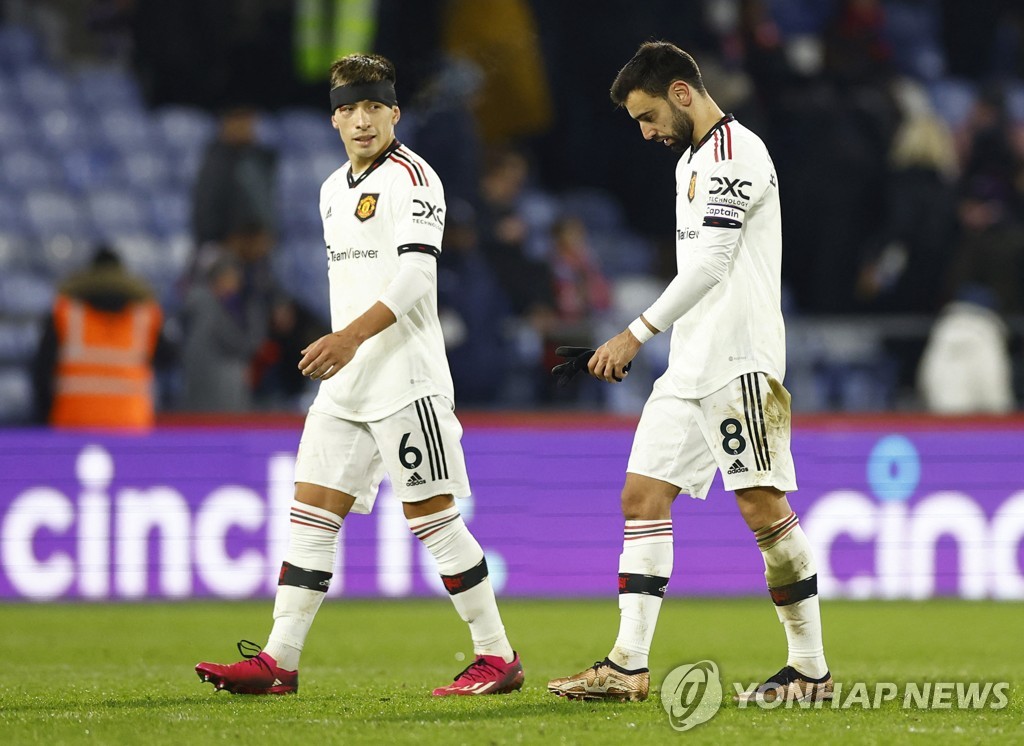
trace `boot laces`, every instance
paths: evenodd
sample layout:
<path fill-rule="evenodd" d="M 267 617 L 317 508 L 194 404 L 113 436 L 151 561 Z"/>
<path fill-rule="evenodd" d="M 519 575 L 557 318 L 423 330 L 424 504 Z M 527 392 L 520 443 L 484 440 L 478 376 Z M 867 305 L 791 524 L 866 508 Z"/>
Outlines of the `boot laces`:
<path fill-rule="evenodd" d="M 261 646 L 251 641 L 243 639 L 239 641 L 236 645 L 241 656 L 251 665 L 257 665 L 265 669 L 270 675 L 275 674 L 268 662 L 259 655 L 263 650 Z"/>
<path fill-rule="evenodd" d="M 475 661 L 454 677 L 454 681 L 465 678 L 471 681 L 485 681 L 492 678 L 492 672 L 500 675 L 501 671 L 491 663 L 487 661 L 482 657 L 478 657 Z"/>

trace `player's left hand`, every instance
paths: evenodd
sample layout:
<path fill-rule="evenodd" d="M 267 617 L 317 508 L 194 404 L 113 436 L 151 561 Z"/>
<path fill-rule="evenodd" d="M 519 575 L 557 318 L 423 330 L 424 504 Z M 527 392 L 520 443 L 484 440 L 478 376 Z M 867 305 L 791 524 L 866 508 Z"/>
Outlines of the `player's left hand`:
<path fill-rule="evenodd" d="M 302 350 L 303 357 L 299 362 L 298 367 L 303 375 L 315 380 L 326 380 L 331 378 L 352 360 L 359 345 L 348 335 L 343 332 L 334 332 L 320 338 Z"/>
<path fill-rule="evenodd" d="M 588 365 L 588 369 L 591 375 L 601 380 L 611 383 L 621 382 L 627 375 L 632 360 L 636 355 L 642 345 L 631 332 L 627 329 L 609 340 L 598 348 L 590 359 Z"/>

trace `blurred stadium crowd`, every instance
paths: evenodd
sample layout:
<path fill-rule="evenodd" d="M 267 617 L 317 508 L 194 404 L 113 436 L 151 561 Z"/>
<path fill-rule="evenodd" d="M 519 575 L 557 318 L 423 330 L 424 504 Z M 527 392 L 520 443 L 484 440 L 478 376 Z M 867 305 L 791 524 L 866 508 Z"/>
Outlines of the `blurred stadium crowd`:
<path fill-rule="evenodd" d="M 790 334 L 788 385 L 797 411 L 950 409 L 933 390 L 983 384 L 1001 396 L 962 399 L 957 411 L 1012 411 L 1024 392 L 1024 9 L 1012 0 L 649 0 L 643 3 L 523 0 L 217 0 L 4 0 L 0 5 L 0 423 L 21 424 L 46 419 L 34 396 L 51 372 L 39 355 L 57 291 L 107 246 L 149 283 L 164 312 L 157 374 L 160 411 L 301 411 L 313 393 L 295 369 L 300 349 L 329 327 L 326 268 L 318 205 L 319 184 L 346 159 L 328 119 L 326 70 L 332 58 L 356 50 L 376 50 L 396 61 L 402 117 L 398 137 L 432 164 L 445 181 L 448 206 L 444 252 L 439 263 L 439 300 L 460 406 L 479 408 L 584 407 L 637 412 L 648 386 L 552 388 L 548 374 L 557 344 L 594 344 L 620 330 L 656 297 L 674 272 L 673 158 L 641 139 L 634 123 L 609 103 L 607 85 L 642 40 L 662 37 L 690 50 L 701 64 L 711 96 L 764 138 L 776 162 L 783 202 L 786 311 Z M 654 378 L 667 361 L 667 334 L 649 344 L 632 375 Z M 983 361 L 995 379 L 959 365 Z"/>

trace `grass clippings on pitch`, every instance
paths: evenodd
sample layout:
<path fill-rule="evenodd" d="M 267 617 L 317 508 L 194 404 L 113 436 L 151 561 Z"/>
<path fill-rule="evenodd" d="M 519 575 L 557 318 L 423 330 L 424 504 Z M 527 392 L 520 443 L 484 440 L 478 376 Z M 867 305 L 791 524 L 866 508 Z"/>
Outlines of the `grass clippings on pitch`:
<path fill-rule="evenodd" d="M 299 696 L 247 697 L 218 693 L 198 679 L 192 668 L 199 660 L 235 661 L 235 641 L 245 637 L 262 643 L 269 628 L 272 602 L 88 605 L 8 604 L 0 612 L 5 671 L 0 680 L 0 744 L 176 744 L 226 742 L 242 744 L 498 744 L 605 743 L 609 744 L 782 742 L 791 744 L 852 743 L 1024 743 L 1024 645 L 1020 644 L 1024 607 L 1018 603 L 962 602 L 823 602 L 827 655 L 837 682 L 1010 682 L 1009 704 L 1000 710 L 903 709 L 901 697 L 870 710 L 859 704 L 843 709 L 740 709 L 731 703 L 732 683 L 764 679 L 784 664 L 784 633 L 768 600 L 666 600 L 652 654 L 652 697 L 645 703 L 588 703 L 563 701 L 545 692 L 547 678 L 573 673 L 605 655 L 615 635 L 618 616 L 615 596 L 599 601 L 502 601 L 503 617 L 526 668 L 525 690 L 513 695 L 435 699 L 428 694 L 465 666 L 471 653 L 467 632 L 446 599 L 418 601 L 329 601 L 320 613 L 304 655 Z M 656 689 L 673 667 L 712 659 L 720 669 L 726 703 L 713 719 L 682 734 L 672 730 Z"/>

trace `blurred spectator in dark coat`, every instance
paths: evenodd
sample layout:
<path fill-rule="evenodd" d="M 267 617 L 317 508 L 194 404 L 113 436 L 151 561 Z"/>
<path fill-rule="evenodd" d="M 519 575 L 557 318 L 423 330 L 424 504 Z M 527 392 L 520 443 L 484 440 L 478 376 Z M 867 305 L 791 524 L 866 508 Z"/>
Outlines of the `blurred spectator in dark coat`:
<path fill-rule="evenodd" d="M 993 84 L 986 87 L 980 92 L 968 119 L 967 125 L 961 133 L 961 156 L 964 163 L 964 180 L 991 181 L 998 182 L 998 188 L 1009 196 L 1016 190 L 1017 182 L 1022 171 L 1022 159 L 1014 147 L 1014 123 L 1008 113 L 1004 93 L 1001 87 Z"/>
<path fill-rule="evenodd" d="M 886 181 L 885 215 L 881 219 L 881 232 L 874 238 L 858 279 L 858 298 L 867 309 L 888 312 L 933 313 L 942 302 L 943 284 L 948 270 L 956 228 L 955 182 L 957 166 L 953 137 L 945 123 L 934 115 L 917 114 L 907 119 L 899 129 L 889 156 L 889 172 Z"/>
<path fill-rule="evenodd" d="M 556 222 L 552 232 L 554 237 L 551 270 L 554 284 L 555 306 L 558 317 L 558 328 L 555 334 L 562 344 L 593 344 L 592 331 L 598 316 L 611 307 L 611 286 L 601 269 L 590 245 L 586 227 L 582 220 L 574 216 L 565 216 Z"/>
<path fill-rule="evenodd" d="M 493 404 L 498 401 L 509 365 L 507 357 L 509 346 L 505 338 L 509 307 L 495 273 L 480 251 L 475 212 L 466 201 L 448 201 L 447 219 L 442 251 L 438 263 L 438 311 L 444 334 L 446 349 L 459 402 L 465 404 Z"/>
<path fill-rule="evenodd" d="M 977 177 L 968 181 L 958 209 L 961 231 L 954 253 L 947 287 L 949 291 L 946 298 L 954 298 L 966 287 L 983 287 L 994 295 L 990 306 L 1001 315 L 1024 313 L 1024 226 L 1011 210 L 1010 197 L 1004 184 L 997 179 Z"/>
<path fill-rule="evenodd" d="M 888 77 L 891 70 L 891 52 L 885 37 L 885 12 L 881 0 L 843 0 L 837 16 L 825 31 L 825 69 L 828 76 L 842 85 L 873 84 Z"/>
<path fill-rule="evenodd" d="M 243 269 L 239 260 L 232 254 L 223 252 L 203 273 L 188 291 L 182 313 L 184 333 L 183 356 L 184 391 L 181 406 L 185 411 L 208 412 L 243 412 L 252 409 L 252 384 L 250 376 L 250 363 L 264 340 L 266 312 L 257 302 L 243 296 Z"/>
<path fill-rule="evenodd" d="M 275 202 L 274 189 L 276 154 L 256 141 L 255 111 L 243 108 L 228 110 L 222 117 L 219 135 L 207 148 L 193 191 L 193 231 L 196 247 L 201 251 L 210 244 L 225 248 L 246 263 L 258 262 L 267 255 L 273 245 L 275 222 Z"/>
<path fill-rule="evenodd" d="M 438 163 L 437 170 L 445 185 L 446 201 L 463 200 L 474 203 L 479 195 L 481 142 L 473 110 L 483 77 L 483 72 L 470 61 L 454 58 L 443 58 L 437 66 L 437 71 L 415 95 L 409 108 L 415 150 L 430 163 Z"/>
<path fill-rule="evenodd" d="M 528 175 L 528 165 L 522 154 L 510 149 L 490 151 L 486 159 L 481 184 L 482 205 L 478 219 L 482 251 L 495 272 L 511 305 L 512 313 L 526 320 L 531 327 L 542 336 L 546 335 L 555 319 L 554 302 L 550 271 L 547 265 L 530 257 L 527 248 L 531 227 L 521 212 L 520 200 Z"/>
<path fill-rule="evenodd" d="M 310 388 L 310 380 L 303 376 L 297 365 L 302 356 L 302 351 L 312 339 L 317 339 L 331 332 L 328 325 L 301 303 L 289 297 L 281 296 L 274 300 L 270 309 L 268 334 L 253 361 L 253 373 L 256 404 L 262 409 L 304 409 L 310 403 L 304 400 L 306 394 L 315 394 L 315 387 Z"/>

